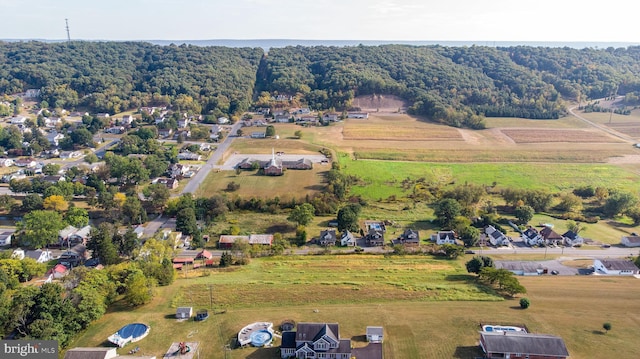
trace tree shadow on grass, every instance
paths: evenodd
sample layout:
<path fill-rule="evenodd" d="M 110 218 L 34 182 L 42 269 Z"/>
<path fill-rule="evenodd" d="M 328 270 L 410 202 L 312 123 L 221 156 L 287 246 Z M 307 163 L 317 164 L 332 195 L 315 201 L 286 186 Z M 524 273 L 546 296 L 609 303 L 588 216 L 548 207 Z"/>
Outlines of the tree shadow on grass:
<path fill-rule="evenodd" d="M 472 358 L 480 357 L 484 357 L 484 355 L 482 351 L 479 346 L 457 346 L 453 358 L 467 359 Z"/>
<path fill-rule="evenodd" d="M 514 299 L 513 297 L 507 296 L 502 295 L 493 288 L 482 283 L 482 282 L 478 281 L 476 275 L 466 274 L 452 274 L 446 276 L 444 280 L 455 282 L 463 282 L 469 285 L 475 286 L 478 290 L 486 294 L 498 297 L 501 297 L 505 299 Z"/>
<path fill-rule="evenodd" d="M 289 223 L 276 223 L 266 228 L 265 232 L 269 234 L 278 233 L 285 233 L 295 231 L 295 226 Z"/>
<path fill-rule="evenodd" d="M 600 330 L 594 330 L 593 329 L 592 334 L 597 335 L 605 335 L 606 333 Z"/>
<path fill-rule="evenodd" d="M 106 313 L 126 312 L 131 311 L 132 307 L 127 303 L 123 300 L 120 300 L 113 303 L 107 308 Z"/>

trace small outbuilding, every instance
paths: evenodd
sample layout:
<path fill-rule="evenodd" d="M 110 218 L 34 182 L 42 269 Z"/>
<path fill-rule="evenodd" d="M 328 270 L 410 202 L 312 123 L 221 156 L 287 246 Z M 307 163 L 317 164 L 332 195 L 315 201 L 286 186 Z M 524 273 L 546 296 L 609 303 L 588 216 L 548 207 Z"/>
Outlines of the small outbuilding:
<path fill-rule="evenodd" d="M 384 338 L 383 331 L 383 327 L 379 326 L 367 326 L 366 329 L 366 336 L 367 342 L 374 343 L 382 343 Z"/>
<path fill-rule="evenodd" d="M 613 275 L 635 275 L 639 273 L 639 269 L 632 261 L 621 259 L 608 258 L 606 259 L 594 259 L 594 269 L 596 274 Z"/>
<path fill-rule="evenodd" d="M 193 314 L 193 308 L 191 307 L 178 307 L 176 311 L 176 319 L 189 319 Z"/>
<path fill-rule="evenodd" d="M 640 236 L 634 235 L 630 235 L 632 236 L 623 236 L 621 240 L 621 244 L 626 247 L 640 247 Z"/>

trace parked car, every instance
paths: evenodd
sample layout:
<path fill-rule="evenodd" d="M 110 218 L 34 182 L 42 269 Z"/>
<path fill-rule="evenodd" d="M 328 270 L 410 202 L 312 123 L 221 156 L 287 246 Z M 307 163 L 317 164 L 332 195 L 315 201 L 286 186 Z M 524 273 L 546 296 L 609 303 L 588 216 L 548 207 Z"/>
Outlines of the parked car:
<path fill-rule="evenodd" d="M 557 275 L 560 273 L 556 270 L 552 270 L 551 273 L 553 275 Z"/>
<path fill-rule="evenodd" d="M 466 249 L 465 254 L 475 254 L 475 251 L 471 250 L 467 250 Z"/>

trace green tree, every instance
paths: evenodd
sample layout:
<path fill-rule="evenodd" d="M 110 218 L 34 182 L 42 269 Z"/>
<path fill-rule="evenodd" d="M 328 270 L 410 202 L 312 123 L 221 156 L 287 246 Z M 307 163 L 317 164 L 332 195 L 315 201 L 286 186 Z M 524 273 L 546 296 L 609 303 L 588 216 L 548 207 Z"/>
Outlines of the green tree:
<path fill-rule="evenodd" d="M 272 125 L 270 125 L 266 127 L 265 134 L 266 137 L 273 137 L 276 135 L 276 131 L 274 126 Z"/>
<path fill-rule="evenodd" d="M 461 211 L 461 207 L 459 203 L 454 199 L 450 198 L 446 198 L 438 202 L 435 208 L 434 213 L 441 226 L 445 229 L 451 229 L 455 218 L 460 215 Z"/>
<path fill-rule="evenodd" d="M 80 228 L 88 225 L 89 221 L 89 217 L 88 212 L 86 209 L 78 207 L 70 207 L 64 215 L 64 219 L 67 224 L 76 227 Z"/>
<path fill-rule="evenodd" d="M 528 309 L 530 306 L 530 300 L 527 298 L 521 298 L 519 302 L 521 308 L 524 309 Z"/>
<path fill-rule="evenodd" d="M 523 205 L 515 208 L 514 213 L 515 216 L 521 224 L 527 224 L 533 217 L 535 213 L 535 211 L 533 207 L 527 205 Z"/>
<path fill-rule="evenodd" d="M 231 253 L 227 251 L 226 251 L 222 253 L 219 264 L 220 267 L 227 267 L 233 264 L 233 259 Z"/>
<path fill-rule="evenodd" d="M 42 173 L 46 175 L 56 175 L 60 171 L 61 167 L 59 164 L 51 163 L 47 163 L 49 164 L 45 164 L 42 169 Z"/>
<path fill-rule="evenodd" d="M 147 221 L 147 214 L 143 207 L 141 202 L 137 196 L 128 196 L 125 201 L 122 208 L 122 214 L 124 218 L 125 223 L 137 224 L 141 224 Z"/>
<path fill-rule="evenodd" d="M 289 216 L 288 216 L 287 220 L 297 223 L 299 225 L 303 225 L 305 226 L 312 221 L 315 216 L 315 209 L 312 204 L 308 203 L 304 203 L 297 206 L 291 211 Z"/>
<path fill-rule="evenodd" d="M 152 212 L 157 213 L 161 213 L 166 205 L 170 197 L 170 192 L 168 188 L 164 185 L 160 184 L 151 184 L 147 189 L 148 194 L 147 199 L 151 207 Z"/>
<path fill-rule="evenodd" d="M 131 273 L 127 278 L 125 284 L 126 288 L 125 299 L 131 306 L 139 306 L 150 302 L 153 297 L 154 286 L 153 281 L 146 277 L 142 271 L 138 270 Z"/>
<path fill-rule="evenodd" d="M 337 215 L 338 229 L 340 231 L 348 230 L 352 232 L 356 232 L 359 230 L 359 226 L 358 222 L 361 209 L 360 205 L 356 204 L 351 204 L 344 207 L 339 210 Z"/>
<path fill-rule="evenodd" d="M 37 210 L 25 214 L 22 221 L 17 224 L 20 232 L 19 239 L 21 245 L 36 248 L 42 248 L 57 241 L 59 231 L 64 228 L 65 224 L 61 214 L 55 211 L 41 210 Z"/>
<path fill-rule="evenodd" d="M 581 223 L 570 220 L 569 219 L 566 223 L 567 229 L 569 231 L 571 231 L 577 234 L 581 232 L 585 229 L 585 226 Z"/>
<path fill-rule="evenodd" d="M 616 192 L 609 195 L 604 204 L 603 210 L 606 215 L 610 217 L 614 217 L 624 212 L 635 205 L 638 201 L 636 197 L 633 194 L 625 192 Z"/>
<path fill-rule="evenodd" d="M 29 212 L 43 209 L 43 201 L 42 197 L 38 194 L 32 193 L 24 197 L 21 208 L 23 212 Z"/>
<path fill-rule="evenodd" d="M 181 232 L 187 235 L 191 235 L 195 234 L 198 230 L 195 212 L 193 208 L 185 208 L 178 212 L 176 219 L 176 230 Z"/>
<path fill-rule="evenodd" d="M 87 244 L 87 249 L 92 250 L 92 257 L 99 259 L 101 264 L 108 265 L 117 264 L 120 260 L 116 246 L 113 240 L 116 233 L 116 228 L 111 224 L 106 222 L 99 225 L 99 226 L 91 231 L 91 237 Z"/>
<path fill-rule="evenodd" d="M 303 132 L 301 130 L 297 130 L 294 133 L 294 135 L 297 139 L 301 139 L 303 136 Z"/>
<path fill-rule="evenodd" d="M 603 327 L 604 330 L 608 333 L 612 328 L 612 327 L 611 323 L 607 322 L 605 322 L 602 327 Z"/>
<path fill-rule="evenodd" d="M 479 274 L 484 267 L 494 267 L 494 262 L 490 257 L 482 256 L 475 256 L 465 264 L 468 273 L 472 273 Z"/>
<path fill-rule="evenodd" d="M 16 203 L 15 199 L 12 196 L 4 194 L 6 195 L 0 195 L 0 209 L 7 211 L 9 211 L 13 208 Z"/>
<path fill-rule="evenodd" d="M 456 245 L 448 244 L 444 244 L 440 247 L 444 252 L 445 256 L 450 259 L 455 259 L 459 256 L 464 253 L 464 251 L 463 247 Z"/>
<path fill-rule="evenodd" d="M 458 233 L 461 239 L 466 247 L 472 247 L 476 245 L 480 237 L 480 229 L 470 226 L 466 226 L 459 230 Z"/>
<path fill-rule="evenodd" d="M 562 211 L 575 212 L 579 212 L 582 208 L 582 199 L 576 195 L 572 193 L 566 193 L 560 196 L 561 201 L 557 206 L 558 209 Z"/>

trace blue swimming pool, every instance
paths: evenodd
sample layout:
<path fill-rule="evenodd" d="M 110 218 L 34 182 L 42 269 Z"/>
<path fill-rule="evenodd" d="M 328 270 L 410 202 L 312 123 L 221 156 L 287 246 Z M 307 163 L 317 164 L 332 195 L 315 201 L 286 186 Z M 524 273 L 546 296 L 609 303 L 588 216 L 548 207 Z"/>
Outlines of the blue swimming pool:
<path fill-rule="evenodd" d="M 251 333 L 250 337 L 251 341 L 251 345 L 257 347 L 261 347 L 270 344 L 273 338 L 273 334 L 267 330 L 259 330 L 252 333 Z"/>

